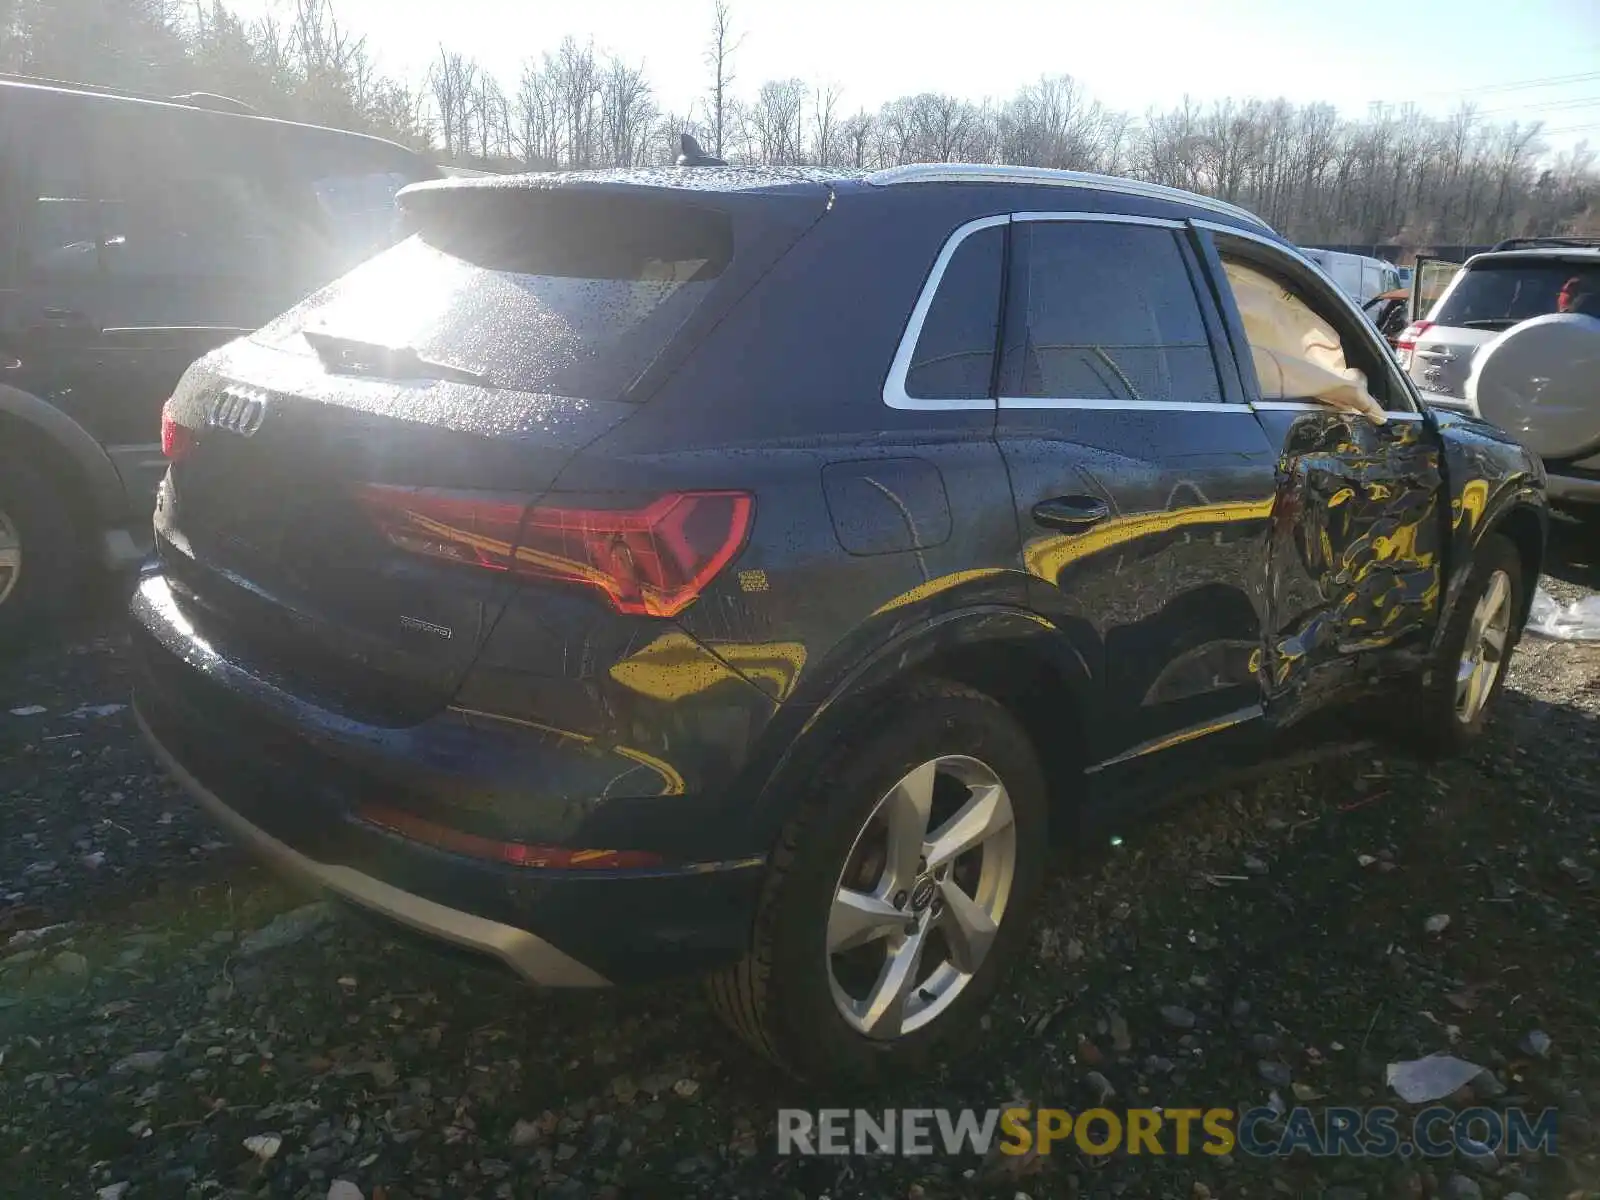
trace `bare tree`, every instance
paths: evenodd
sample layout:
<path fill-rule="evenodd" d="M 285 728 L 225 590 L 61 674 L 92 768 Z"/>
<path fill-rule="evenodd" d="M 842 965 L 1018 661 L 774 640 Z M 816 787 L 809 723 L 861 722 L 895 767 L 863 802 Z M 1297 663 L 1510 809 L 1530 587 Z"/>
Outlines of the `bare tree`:
<path fill-rule="evenodd" d="M 849 165 L 859 169 L 867 166 L 875 128 L 874 118 L 863 109 L 841 122 L 839 134 Z"/>
<path fill-rule="evenodd" d="M 337 18 L 338 0 L 281 0 L 276 12 L 246 24 L 221 0 L 0 0 L 0 67 L 170 94 L 196 90 L 235 95 L 267 113 L 376 133 L 426 149 L 439 140 L 448 159 L 499 163 L 510 157 L 531 168 L 550 169 L 671 162 L 685 130 L 724 156 L 782 165 L 804 161 L 864 168 L 920 161 L 1011 162 L 1126 174 L 1224 197 L 1256 211 L 1293 240 L 1459 250 L 1510 235 L 1600 231 L 1600 181 L 1596 154 L 1587 143 L 1552 155 L 1538 123 L 1497 123 L 1468 107 L 1439 119 L 1408 106 L 1376 105 L 1358 117 L 1343 118 L 1331 106 L 1275 100 L 1190 100 L 1138 116 L 1107 109 L 1068 76 L 1042 76 L 998 101 L 932 93 L 894 98 L 875 110 L 841 117 L 838 88 L 795 79 L 770 80 L 752 95 L 734 92 L 731 0 L 714 0 L 708 91 L 684 114 L 660 114 L 644 70 L 572 37 L 525 63 L 514 88 L 443 45 L 425 77 L 411 85 L 381 72 L 361 35 Z"/>
<path fill-rule="evenodd" d="M 708 123 L 712 141 L 712 153 L 720 158 L 723 154 L 725 132 L 730 114 L 730 91 L 736 77 L 731 73 L 731 59 L 743 41 L 742 35 L 735 39 L 732 29 L 730 5 L 727 0 L 714 0 L 712 38 L 706 53 L 706 63 L 713 73 L 707 99 Z"/>
<path fill-rule="evenodd" d="M 802 79 L 790 79 L 763 83 L 755 100 L 744 112 L 744 125 L 750 155 L 761 163 L 772 165 L 793 164 L 800 160 L 804 105 L 809 89 Z"/>
<path fill-rule="evenodd" d="M 833 166 L 837 154 L 838 124 L 835 113 L 842 89 L 832 83 L 815 89 L 813 96 L 812 145 L 812 158 L 818 166 Z"/>
<path fill-rule="evenodd" d="M 430 69 L 428 84 L 437 110 L 445 155 L 449 160 L 470 151 L 477 85 L 480 68 L 476 62 L 455 51 L 450 51 L 441 46 L 439 58 Z"/>
<path fill-rule="evenodd" d="M 642 66 L 633 68 L 614 56 L 607 60 L 599 82 L 600 134 L 607 165 L 626 167 L 642 165 L 648 153 L 648 133 L 658 113 Z"/>

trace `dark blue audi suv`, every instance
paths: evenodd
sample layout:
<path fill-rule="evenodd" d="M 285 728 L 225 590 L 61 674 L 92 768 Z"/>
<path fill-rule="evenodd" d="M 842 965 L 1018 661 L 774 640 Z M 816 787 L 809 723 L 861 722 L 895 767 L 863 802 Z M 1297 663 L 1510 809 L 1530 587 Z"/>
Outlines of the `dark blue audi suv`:
<path fill-rule="evenodd" d="M 861 174 L 710 166 L 425 183 L 401 193 L 408 237 L 267 326 L 195 363 L 166 407 L 155 560 L 133 598 L 139 719 L 162 762 L 234 835 L 368 915 L 499 962 L 535 985 L 597 987 L 697 972 L 737 1033 L 798 1076 L 871 1078 L 917 1064 L 972 1023 L 1028 942 L 1030 915 L 1056 831 L 1327 736 L 1345 714 L 1382 704 L 1415 743 L 1450 751 L 1479 734 L 1526 616 L 1548 522 L 1540 464 L 1503 433 L 1467 417 L 1427 410 L 1375 331 L 1334 285 L 1261 221 L 1232 205 L 1143 183 L 1054 171 L 937 165 Z"/>

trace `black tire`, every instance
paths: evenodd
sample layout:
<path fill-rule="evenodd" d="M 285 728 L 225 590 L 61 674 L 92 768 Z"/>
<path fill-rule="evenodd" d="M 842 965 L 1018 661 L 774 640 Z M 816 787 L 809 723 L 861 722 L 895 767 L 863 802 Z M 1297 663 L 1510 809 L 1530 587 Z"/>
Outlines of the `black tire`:
<path fill-rule="evenodd" d="M 837 744 L 821 771 L 807 771 L 796 816 L 786 827 L 775 850 L 746 959 L 707 981 L 709 996 L 718 1015 L 749 1044 L 794 1076 L 809 1082 L 844 1081 L 866 1084 L 927 1068 L 935 1051 L 970 1030 L 1027 940 L 1048 851 L 1048 803 L 1044 778 L 1030 737 L 1002 705 L 980 692 L 948 681 L 926 680 L 913 685 L 867 719 L 852 726 L 863 731 Z M 874 1039 L 850 1026 L 835 1005 L 829 982 L 828 916 L 840 878 L 858 836 L 884 796 L 915 767 L 947 754 L 977 758 L 998 776 L 1010 798 L 1015 826 L 1014 883 L 987 956 L 949 1006 L 920 1028 L 892 1040 Z"/>
<path fill-rule="evenodd" d="M 1502 534 L 1488 534 L 1477 548 L 1466 585 L 1457 601 L 1411 722 L 1428 753 L 1444 756 L 1462 753 L 1482 734 L 1505 684 L 1506 668 L 1522 632 L 1531 581 L 1526 579 L 1524 564 L 1515 544 Z M 1458 671 L 1473 627 L 1475 611 L 1497 573 L 1504 573 L 1509 583 L 1510 622 L 1498 671 L 1484 703 L 1471 721 L 1458 716 Z"/>
<path fill-rule="evenodd" d="M 0 606 L 0 645 L 34 645 L 46 625 L 61 616 L 72 597 L 82 560 L 82 549 L 73 517 L 59 489 L 33 466 L 12 454 L 0 454 L 0 512 L 18 537 L 21 547 L 21 569 Z M 0 577 L 0 593 L 6 593 L 6 580 Z"/>

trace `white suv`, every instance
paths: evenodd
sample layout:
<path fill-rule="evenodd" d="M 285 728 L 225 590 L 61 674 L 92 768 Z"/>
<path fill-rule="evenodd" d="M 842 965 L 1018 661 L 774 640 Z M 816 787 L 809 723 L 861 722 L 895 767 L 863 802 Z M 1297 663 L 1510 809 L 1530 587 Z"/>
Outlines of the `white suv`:
<path fill-rule="evenodd" d="M 1467 387 L 1477 358 L 1506 332 L 1532 319 L 1565 313 L 1600 319 L 1600 239 L 1530 238 L 1502 242 L 1491 251 L 1471 257 L 1457 273 L 1425 317 L 1412 323 L 1397 339 L 1396 350 L 1401 363 L 1431 405 L 1482 416 Z M 1600 377 L 1596 377 L 1592 401 L 1593 419 L 1581 424 L 1592 435 L 1562 447 L 1559 454 L 1546 453 L 1550 499 L 1600 503 Z"/>

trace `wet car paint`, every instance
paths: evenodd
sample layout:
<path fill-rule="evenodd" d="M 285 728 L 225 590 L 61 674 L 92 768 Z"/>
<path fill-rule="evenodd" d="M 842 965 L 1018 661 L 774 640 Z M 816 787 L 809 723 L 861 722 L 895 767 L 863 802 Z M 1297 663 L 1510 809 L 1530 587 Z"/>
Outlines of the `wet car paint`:
<path fill-rule="evenodd" d="M 1097 763 L 1192 726 L 1206 724 L 1260 699 L 1245 651 L 1259 644 L 1263 617 L 1262 574 L 1255 569 L 1271 503 L 1275 457 L 1248 407 L 1235 412 L 1157 413 L 1075 411 L 1002 413 L 1000 434 L 1016 494 L 1017 519 L 1030 531 L 1022 552 L 1031 580 L 1031 606 L 1076 640 L 1078 653 L 1093 666 L 1101 694 L 1090 741 Z M 1061 534 L 1038 529 L 1029 514 L 1040 500 L 1080 492 L 1101 495 L 1112 508 L 1111 518 L 1079 534 Z M 1208 659 L 1217 670 L 1194 673 L 1183 683 L 1184 668 Z"/>
<path fill-rule="evenodd" d="M 178 688 L 228 693 L 260 717 L 222 718 L 242 743 L 288 735 L 311 752 L 292 777 L 384 791 L 386 803 L 475 834 L 570 846 L 656 851 L 672 871 L 708 877 L 751 874 L 794 809 L 792 781 L 860 720 L 860 701 L 957 655 L 1012 655 L 1044 666 L 1060 689 L 1039 721 L 1094 777 L 1094 803 L 1127 788 L 1163 786 L 1339 699 L 1354 658 L 1372 679 L 1399 671 L 1440 626 L 1439 571 L 1460 572 L 1460 532 L 1446 545 L 1448 512 L 1479 513 L 1486 528 L 1512 496 L 1537 505 L 1526 454 L 1503 440 L 1412 422 L 1365 429 L 1334 413 L 1256 412 L 1224 352 L 1217 356 L 1227 411 L 895 410 L 881 403 L 882 378 L 937 249 L 953 228 L 981 213 L 1037 207 L 1037 194 L 1020 188 L 932 190 L 916 202 L 841 186 L 835 203 L 774 265 L 748 304 L 732 305 L 641 405 L 585 424 L 560 407 L 519 434 L 549 451 L 531 487 L 548 496 L 650 493 L 686 488 L 749 490 L 757 513 L 748 542 L 691 606 L 671 620 L 620 616 L 588 594 L 537 585 L 502 586 L 453 695 L 398 729 L 295 697 L 293 682 L 263 678 L 183 628 L 184 604 L 135 611 L 162 652 L 196 675 Z M 556 883 L 482 882 L 461 862 L 432 878 L 424 854 L 396 870 L 433 896 L 479 905 L 511 886 L 515 918 L 612 978 L 627 938 L 547 897 Z M 477 445 L 494 460 L 503 422 L 456 395 L 413 389 L 406 423 L 373 427 L 372 462 L 425 464 L 425 455 L 387 453 L 434 430 L 460 436 L 462 484 Z M 1080 494 L 1105 500 L 1108 519 L 1071 536 L 1034 526 L 1029 513 L 1040 500 Z M 307 381 L 345 411 L 382 403 L 377 390 Z M 748 906 L 699 944 L 709 957 L 735 953 Z M 883 503 L 868 519 L 841 521 L 835 503 L 860 486 Z M 697 905 L 652 942 L 651 971 L 671 971 L 659 950 L 705 914 Z M 1088 194 L 1074 204 L 1123 204 L 1181 217 L 1183 209 Z M 333 851 L 382 865 L 390 853 L 333 839 Z M 349 818 L 360 803 L 330 787 L 333 810 Z M 840 256 L 857 264 L 841 304 Z M 754 903 L 746 883 L 730 881 L 727 894 Z"/>
<path fill-rule="evenodd" d="M 1488 533 L 1516 528 L 1516 542 L 1527 559 L 1530 545 L 1538 550 L 1529 561 L 1540 561 L 1548 531 L 1549 513 L 1544 500 L 1546 469 L 1538 457 L 1525 451 L 1509 434 L 1477 418 L 1436 408 L 1429 411 L 1443 438 L 1445 472 L 1449 493 L 1447 567 L 1439 621 L 1434 634 L 1435 645 L 1468 578 L 1475 549 Z M 1527 588 L 1521 620 L 1532 601 L 1532 588 Z"/>

